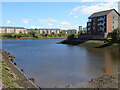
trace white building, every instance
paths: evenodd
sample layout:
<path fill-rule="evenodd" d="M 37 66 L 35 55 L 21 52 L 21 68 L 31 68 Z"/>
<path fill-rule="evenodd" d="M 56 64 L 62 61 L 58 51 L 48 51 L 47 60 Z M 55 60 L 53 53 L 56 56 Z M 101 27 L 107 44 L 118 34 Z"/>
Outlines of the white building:
<path fill-rule="evenodd" d="M 0 33 L 15 33 L 19 34 L 20 32 L 25 33 L 27 33 L 27 30 L 23 27 L 0 27 Z"/>
<path fill-rule="evenodd" d="M 51 34 L 53 32 L 57 34 L 58 34 L 62 31 L 60 29 L 56 29 L 52 28 L 54 29 L 41 28 L 39 29 L 39 33 L 43 34 L 42 33 L 44 32 L 48 34 Z"/>
<path fill-rule="evenodd" d="M 82 26 L 79 26 L 79 31 L 82 30 Z"/>
<path fill-rule="evenodd" d="M 66 30 L 67 34 L 74 33 L 72 34 L 77 34 L 77 30 L 75 29 L 68 29 L 70 30 Z"/>

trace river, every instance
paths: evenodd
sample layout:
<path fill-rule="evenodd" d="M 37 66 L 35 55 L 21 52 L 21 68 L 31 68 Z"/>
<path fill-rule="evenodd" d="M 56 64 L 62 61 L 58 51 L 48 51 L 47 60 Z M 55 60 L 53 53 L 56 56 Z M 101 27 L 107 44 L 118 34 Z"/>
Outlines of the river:
<path fill-rule="evenodd" d="M 64 40 L 62 39 L 44 39 L 34 40 L 31 39 L 27 40 L 3 40 L 2 43 L 2 47 L 5 51 L 6 50 L 16 57 L 15 60 L 19 69 L 23 68 L 25 73 L 27 77 L 34 77 L 35 81 L 35 84 L 41 87 L 47 88 L 56 87 L 61 85 L 65 85 L 69 84 L 78 83 L 90 80 L 91 78 L 99 76 L 105 73 L 108 74 L 112 73 L 116 73 L 118 70 L 118 53 L 115 51 L 104 50 L 102 49 L 88 48 L 81 46 L 76 46 L 61 44 L 57 44 L 55 43 Z"/>

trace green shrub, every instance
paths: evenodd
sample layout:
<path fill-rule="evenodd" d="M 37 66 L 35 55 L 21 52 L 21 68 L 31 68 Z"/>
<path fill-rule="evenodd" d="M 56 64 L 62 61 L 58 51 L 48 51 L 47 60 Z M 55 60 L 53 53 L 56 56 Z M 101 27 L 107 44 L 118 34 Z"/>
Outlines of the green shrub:
<path fill-rule="evenodd" d="M 69 35 L 68 35 L 67 39 L 75 39 L 75 35 L 72 33 Z"/>
<path fill-rule="evenodd" d="M 112 36 L 112 42 L 116 43 L 120 42 L 120 28 L 116 28 L 112 33 L 111 38 Z"/>

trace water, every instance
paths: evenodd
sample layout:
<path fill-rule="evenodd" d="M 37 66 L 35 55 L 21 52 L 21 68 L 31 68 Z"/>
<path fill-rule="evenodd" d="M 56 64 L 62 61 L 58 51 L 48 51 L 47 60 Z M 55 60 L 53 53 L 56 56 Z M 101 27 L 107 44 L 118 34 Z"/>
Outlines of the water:
<path fill-rule="evenodd" d="M 42 39 L 38 40 L 3 40 L 2 43 L 2 48 L 6 50 L 16 57 L 15 60 L 15 61 L 20 69 L 22 68 L 24 69 L 24 73 L 28 76 L 26 77 L 34 77 L 35 79 L 35 84 L 39 85 L 38 86 L 46 88 L 51 87 L 56 87 L 61 85 L 65 85 L 73 83 L 77 83 L 90 80 L 91 78 L 99 76 L 105 73 L 107 74 L 112 73 L 116 73 L 118 69 L 118 53 L 114 51 L 110 51 L 101 49 L 87 48 L 80 46 L 76 46 L 60 44 L 56 44 L 56 42 L 62 41 L 62 39 Z"/>

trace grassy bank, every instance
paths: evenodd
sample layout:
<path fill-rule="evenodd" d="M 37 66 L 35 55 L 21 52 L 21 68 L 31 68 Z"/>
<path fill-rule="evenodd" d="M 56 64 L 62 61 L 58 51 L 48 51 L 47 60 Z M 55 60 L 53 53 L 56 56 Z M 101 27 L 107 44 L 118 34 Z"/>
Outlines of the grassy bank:
<path fill-rule="evenodd" d="M 2 60 L 3 59 L 0 59 L 0 63 L 2 67 L 2 71 L 0 77 L 2 77 L 3 88 L 9 88 L 7 87 L 12 88 L 20 88 L 20 86 L 16 84 L 18 83 L 14 82 L 15 78 L 15 76 L 11 71 L 5 64 Z"/>
<path fill-rule="evenodd" d="M 0 63 L 2 66 L 2 71 L 0 75 L 1 75 L 2 79 L 3 86 L 1 87 L 6 88 L 34 88 L 32 89 L 36 90 L 37 87 L 33 84 L 35 83 L 31 83 L 33 82 L 31 81 L 25 76 L 23 72 L 19 70 L 16 66 L 17 65 L 14 60 L 15 57 L 11 55 L 11 54 L 6 51 L 0 49 L 0 51 L 2 54 L 0 57 L 1 57 L 0 62 Z"/>

